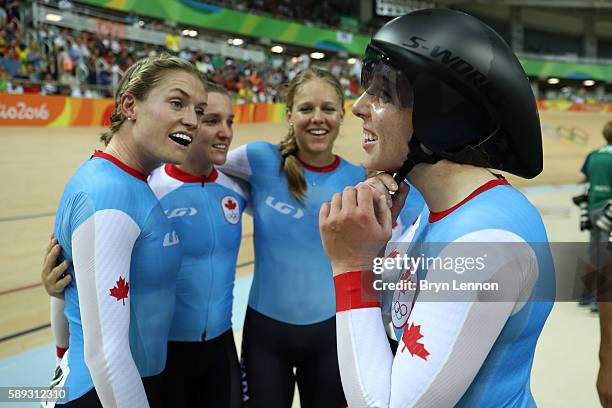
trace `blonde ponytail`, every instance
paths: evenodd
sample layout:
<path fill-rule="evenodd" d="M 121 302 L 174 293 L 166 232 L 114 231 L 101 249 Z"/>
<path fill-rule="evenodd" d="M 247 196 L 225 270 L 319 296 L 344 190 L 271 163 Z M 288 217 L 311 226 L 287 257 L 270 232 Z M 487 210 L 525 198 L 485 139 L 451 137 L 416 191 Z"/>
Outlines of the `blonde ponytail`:
<path fill-rule="evenodd" d="M 287 175 L 288 183 L 288 188 L 291 195 L 303 206 L 305 205 L 305 199 L 307 187 L 302 165 L 296 155 L 298 150 L 297 141 L 295 137 L 295 132 L 292 125 L 284 139 L 284 140 L 279 143 L 279 150 L 282 158 L 281 167 Z"/>

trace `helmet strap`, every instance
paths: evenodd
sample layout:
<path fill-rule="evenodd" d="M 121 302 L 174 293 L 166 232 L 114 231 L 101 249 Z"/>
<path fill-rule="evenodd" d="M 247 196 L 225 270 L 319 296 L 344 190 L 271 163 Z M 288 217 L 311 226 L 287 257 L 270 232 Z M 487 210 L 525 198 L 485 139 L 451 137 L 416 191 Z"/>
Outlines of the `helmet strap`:
<path fill-rule="evenodd" d="M 394 179 L 397 184 L 403 182 L 407 175 L 417 164 L 424 163 L 434 164 L 443 159 L 443 157 L 431 151 L 420 142 L 415 133 L 414 132 L 408 145 L 409 147 L 409 151 L 406 159 L 396 174 L 395 172 Z"/>

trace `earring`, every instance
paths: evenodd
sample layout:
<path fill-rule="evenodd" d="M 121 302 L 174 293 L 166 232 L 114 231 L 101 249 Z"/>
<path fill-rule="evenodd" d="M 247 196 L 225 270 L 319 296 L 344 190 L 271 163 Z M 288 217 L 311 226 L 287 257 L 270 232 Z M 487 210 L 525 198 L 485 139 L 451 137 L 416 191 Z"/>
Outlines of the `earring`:
<path fill-rule="evenodd" d="M 127 118 L 129 122 L 130 121 L 132 120 L 132 117 L 129 117 Z"/>

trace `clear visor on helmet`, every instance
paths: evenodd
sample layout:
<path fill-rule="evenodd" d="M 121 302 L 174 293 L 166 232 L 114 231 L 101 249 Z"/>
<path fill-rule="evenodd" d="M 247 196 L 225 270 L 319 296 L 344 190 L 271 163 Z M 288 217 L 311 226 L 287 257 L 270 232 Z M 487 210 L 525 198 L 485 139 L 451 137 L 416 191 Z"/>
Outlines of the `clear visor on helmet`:
<path fill-rule="evenodd" d="M 367 94 L 380 98 L 383 102 L 392 104 L 400 108 L 411 108 L 413 105 L 413 88 L 411 83 L 403 72 L 395 68 L 389 64 L 389 58 L 381 51 L 371 44 L 368 45 L 362 67 L 361 78 L 361 84 Z"/>

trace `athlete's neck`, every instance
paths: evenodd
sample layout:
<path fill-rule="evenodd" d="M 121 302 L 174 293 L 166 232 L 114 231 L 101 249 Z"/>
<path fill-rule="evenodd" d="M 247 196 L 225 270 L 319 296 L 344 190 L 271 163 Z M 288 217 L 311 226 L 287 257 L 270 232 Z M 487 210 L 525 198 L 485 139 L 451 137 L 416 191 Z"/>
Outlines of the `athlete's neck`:
<path fill-rule="evenodd" d="M 150 156 L 142 149 L 137 147 L 132 136 L 121 131 L 121 130 L 114 135 L 109 143 L 104 150 L 104 152 L 113 156 L 126 165 L 144 174 L 149 174 L 157 167 L 162 164 L 157 158 Z"/>
<path fill-rule="evenodd" d="M 486 168 L 454 163 L 447 160 L 442 160 L 432 165 L 428 164 L 421 164 L 416 166 L 409 174 L 407 178 L 423 196 L 428 208 L 433 212 L 439 212 L 444 211 L 459 203 L 479 187 L 491 180 L 498 178 Z"/>
<path fill-rule="evenodd" d="M 176 166 L 183 171 L 190 174 L 194 176 L 199 176 L 206 177 L 210 176 L 213 169 L 213 164 L 209 162 L 205 162 L 201 160 L 194 162 L 193 160 L 189 160 L 189 156 L 188 159 L 183 163 Z"/>
<path fill-rule="evenodd" d="M 298 150 L 297 155 L 298 159 L 303 162 L 314 167 L 324 167 L 332 164 L 336 159 L 335 155 L 330 151 L 323 152 L 319 153 L 313 153 L 301 150 Z"/>

